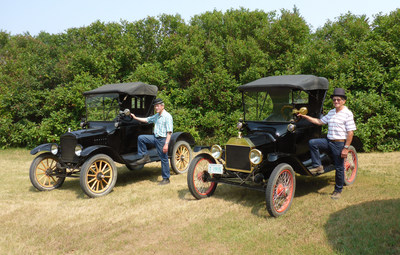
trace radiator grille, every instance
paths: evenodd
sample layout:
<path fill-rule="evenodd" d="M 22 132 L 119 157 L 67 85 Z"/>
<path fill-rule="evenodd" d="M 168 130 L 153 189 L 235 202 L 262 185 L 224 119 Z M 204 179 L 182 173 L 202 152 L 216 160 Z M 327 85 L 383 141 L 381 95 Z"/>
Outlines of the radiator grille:
<path fill-rule="evenodd" d="M 71 136 L 64 136 L 60 138 L 61 153 L 61 157 L 64 162 L 73 162 L 75 155 L 75 146 L 77 145 L 77 141 L 75 137 Z"/>
<path fill-rule="evenodd" d="M 227 169 L 236 170 L 250 171 L 251 170 L 251 166 L 249 158 L 250 147 L 239 146 L 233 145 L 226 145 L 226 167 Z"/>

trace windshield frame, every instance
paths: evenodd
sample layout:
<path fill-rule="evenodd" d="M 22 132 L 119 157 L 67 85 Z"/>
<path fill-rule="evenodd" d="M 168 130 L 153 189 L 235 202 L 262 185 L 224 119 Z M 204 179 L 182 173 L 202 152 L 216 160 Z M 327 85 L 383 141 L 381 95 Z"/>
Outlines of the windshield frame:
<path fill-rule="evenodd" d="M 86 95 L 85 99 L 86 117 L 86 121 L 95 122 L 113 122 L 118 115 L 120 110 L 119 104 L 120 106 L 120 99 L 118 93 L 105 93 L 103 94 L 94 94 Z M 101 104 L 95 105 L 97 99 L 101 99 L 97 102 Z M 93 117 L 97 115 L 102 116 L 101 118 Z M 105 100 L 110 99 L 112 100 Z M 91 102 L 89 101 L 94 100 Z"/>

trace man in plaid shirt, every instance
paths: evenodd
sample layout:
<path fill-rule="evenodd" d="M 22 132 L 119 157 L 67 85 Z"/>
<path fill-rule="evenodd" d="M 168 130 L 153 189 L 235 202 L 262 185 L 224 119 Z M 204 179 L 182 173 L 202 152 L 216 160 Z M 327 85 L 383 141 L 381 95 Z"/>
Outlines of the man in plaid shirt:
<path fill-rule="evenodd" d="M 154 106 L 156 113 L 152 116 L 146 118 L 142 118 L 138 117 L 131 113 L 132 118 L 145 123 L 155 123 L 153 135 L 140 135 L 138 138 L 138 155 L 143 157 L 134 163 L 138 165 L 144 164 L 150 162 L 150 158 L 147 153 L 147 149 L 146 144 L 152 144 L 156 146 L 158 154 L 161 160 L 162 174 L 163 180 L 158 184 L 161 185 L 170 184 L 169 176 L 170 178 L 170 173 L 168 155 L 168 148 L 170 140 L 173 130 L 173 119 L 170 113 L 167 112 L 164 108 L 164 103 L 161 99 L 157 98 L 154 102 Z"/>
<path fill-rule="evenodd" d="M 313 167 L 310 171 L 315 174 L 325 173 L 321 162 L 319 149 L 331 151 L 336 170 L 335 181 L 335 189 L 331 196 L 332 199 L 339 199 L 344 185 L 344 160 L 347 156 L 349 147 L 351 144 L 353 137 L 353 131 L 357 129 L 354 120 L 353 113 L 344 105 L 347 98 L 344 89 L 340 88 L 335 88 L 332 96 L 333 104 L 335 108 L 329 111 L 327 115 L 324 116 L 320 119 L 311 117 L 307 115 L 297 114 L 301 117 L 316 125 L 323 125 L 328 124 L 328 133 L 326 138 L 311 139 L 309 142 L 311 156 Z"/>

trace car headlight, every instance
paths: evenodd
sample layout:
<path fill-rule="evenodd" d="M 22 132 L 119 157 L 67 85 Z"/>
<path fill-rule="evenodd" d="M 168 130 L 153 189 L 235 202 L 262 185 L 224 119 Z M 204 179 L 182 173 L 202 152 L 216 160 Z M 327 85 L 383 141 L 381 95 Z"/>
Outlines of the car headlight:
<path fill-rule="evenodd" d="M 249 157 L 252 164 L 257 165 L 261 163 L 262 161 L 262 154 L 259 150 L 255 149 L 252 149 L 249 154 Z"/>
<path fill-rule="evenodd" d="M 80 156 L 82 152 L 83 147 L 79 144 L 78 143 L 75 147 L 75 154 L 76 156 Z"/>
<path fill-rule="evenodd" d="M 216 159 L 220 159 L 222 155 L 222 150 L 221 146 L 217 145 L 213 145 L 211 148 L 211 155 Z"/>
<path fill-rule="evenodd" d="M 54 156 L 55 155 L 58 153 L 58 145 L 56 144 L 52 144 L 51 147 L 51 152 Z"/>

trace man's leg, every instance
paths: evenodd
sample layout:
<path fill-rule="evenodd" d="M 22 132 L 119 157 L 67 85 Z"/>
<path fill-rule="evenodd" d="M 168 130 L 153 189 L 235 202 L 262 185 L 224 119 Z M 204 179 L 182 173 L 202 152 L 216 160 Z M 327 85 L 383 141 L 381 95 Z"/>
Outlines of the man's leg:
<path fill-rule="evenodd" d="M 336 171 L 335 178 L 335 187 L 334 192 L 336 192 L 341 193 L 344 185 L 344 158 L 341 157 L 341 153 L 343 149 L 344 145 L 344 142 L 329 142 L 329 147 L 333 155 L 333 159 L 335 166 Z"/>
<path fill-rule="evenodd" d="M 156 138 L 156 145 L 158 154 L 161 160 L 162 174 L 162 178 L 165 179 L 169 179 L 170 175 L 170 170 L 169 166 L 168 153 L 163 153 L 163 148 L 165 144 L 166 138 Z"/>
<path fill-rule="evenodd" d="M 138 150 L 138 154 L 140 157 L 141 158 L 145 155 L 147 154 L 147 144 L 155 144 L 155 139 L 154 135 L 141 135 L 138 137 L 137 144 Z"/>
<path fill-rule="evenodd" d="M 321 161 L 320 154 L 320 150 L 327 150 L 329 149 L 328 144 L 328 140 L 324 138 L 319 138 L 315 139 L 312 139 L 309 141 L 309 145 L 313 169 L 319 169 L 315 171 L 322 172 L 323 172 L 323 167 Z"/>

